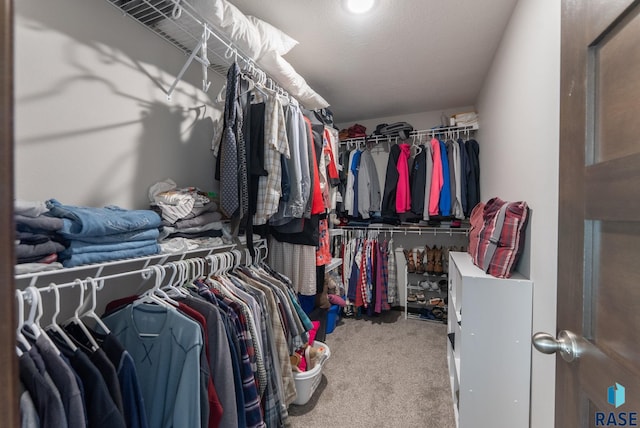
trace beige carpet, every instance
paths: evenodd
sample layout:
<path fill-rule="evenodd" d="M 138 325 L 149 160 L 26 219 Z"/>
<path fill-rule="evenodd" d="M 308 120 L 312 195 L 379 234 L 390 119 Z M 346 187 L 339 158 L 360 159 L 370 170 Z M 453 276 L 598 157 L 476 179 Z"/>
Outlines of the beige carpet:
<path fill-rule="evenodd" d="M 356 319 L 342 319 L 332 334 L 327 335 L 325 342 L 331 350 L 331 357 L 325 364 L 321 382 L 308 404 L 300 406 L 294 405 L 289 406 L 291 426 L 295 428 L 360 427 L 381 428 L 421 428 L 428 427 L 451 428 L 455 426 L 446 358 L 446 325 L 416 320 L 405 320 L 402 312 L 392 311 L 380 317 Z"/>

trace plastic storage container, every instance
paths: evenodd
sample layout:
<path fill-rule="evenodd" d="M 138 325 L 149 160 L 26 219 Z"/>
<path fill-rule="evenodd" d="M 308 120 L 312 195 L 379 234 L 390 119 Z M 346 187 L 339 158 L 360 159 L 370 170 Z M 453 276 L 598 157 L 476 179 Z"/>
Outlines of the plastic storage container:
<path fill-rule="evenodd" d="M 339 317 L 341 307 L 337 305 L 332 305 L 328 311 L 327 316 L 327 320 L 325 332 L 327 335 L 333 332 L 339 320 L 340 316 Z"/>
<path fill-rule="evenodd" d="M 313 347 L 324 347 L 326 351 L 319 364 L 318 364 L 311 370 L 304 372 L 293 372 L 293 376 L 296 388 L 297 394 L 296 398 L 293 402 L 293 404 L 300 405 L 306 404 L 310 399 L 320 383 L 322 376 L 322 370 L 325 363 L 329 358 L 331 354 L 329 347 L 322 342 L 315 340 Z"/>

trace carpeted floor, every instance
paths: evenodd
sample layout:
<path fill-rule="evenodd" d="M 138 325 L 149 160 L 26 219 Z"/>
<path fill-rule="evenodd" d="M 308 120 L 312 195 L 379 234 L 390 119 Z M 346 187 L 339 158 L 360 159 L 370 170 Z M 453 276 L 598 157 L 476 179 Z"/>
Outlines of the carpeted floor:
<path fill-rule="evenodd" d="M 446 325 L 410 319 L 405 321 L 403 312 L 393 311 L 376 318 L 341 319 L 333 333 L 326 336 L 325 342 L 331 350 L 331 358 L 325 363 L 321 383 L 308 403 L 301 406 L 293 405 L 289 407 L 291 426 L 295 428 L 358 427 L 379 428 L 421 428 L 428 427 L 451 428 L 455 426 L 446 357 Z"/>

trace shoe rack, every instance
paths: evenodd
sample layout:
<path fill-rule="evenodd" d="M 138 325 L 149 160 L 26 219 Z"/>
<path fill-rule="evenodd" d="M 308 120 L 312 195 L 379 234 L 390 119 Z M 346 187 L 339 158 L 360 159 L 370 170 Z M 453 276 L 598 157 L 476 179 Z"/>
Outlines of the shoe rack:
<path fill-rule="evenodd" d="M 468 243 L 468 228 L 453 229 L 443 228 L 430 228 L 429 231 L 402 233 L 396 233 L 393 238 L 396 245 L 396 255 L 398 278 L 398 287 L 402 292 L 400 297 L 403 307 L 405 319 L 411 318 L 430 322 L 447 323 L 448 302 L 447 287 L 449 251 L 455 251 L 466 250 Z"/>

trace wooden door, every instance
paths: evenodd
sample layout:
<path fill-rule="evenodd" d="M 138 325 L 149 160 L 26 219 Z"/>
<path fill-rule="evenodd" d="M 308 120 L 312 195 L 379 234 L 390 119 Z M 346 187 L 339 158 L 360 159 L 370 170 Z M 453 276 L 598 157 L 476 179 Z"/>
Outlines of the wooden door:
<path fill-rule="evenodd" d="M 17 402 L 18 396 L 17 385 L 14 330 L 16 322 L 13 309 L 14 295 L 13 280 L 14 276 L 13 205 L 13 9 L 11 0 L 2 0 L 2 7 L 0 11 L 0 414 L 2 419 L 0 425 L 10 427 L 19 426 L 18 407 Z"/>
<path fill-rule="evenodd" d="M 575 333 L 579 356 L 573 363 L 557 357 L 556 396 L 556 427 L 638 426 L 640 407 L 640 1 L 622 0 L 563 0 L 562 13 L 559 227 L 557 327 L 559 331 L 566 330 Z"/>

